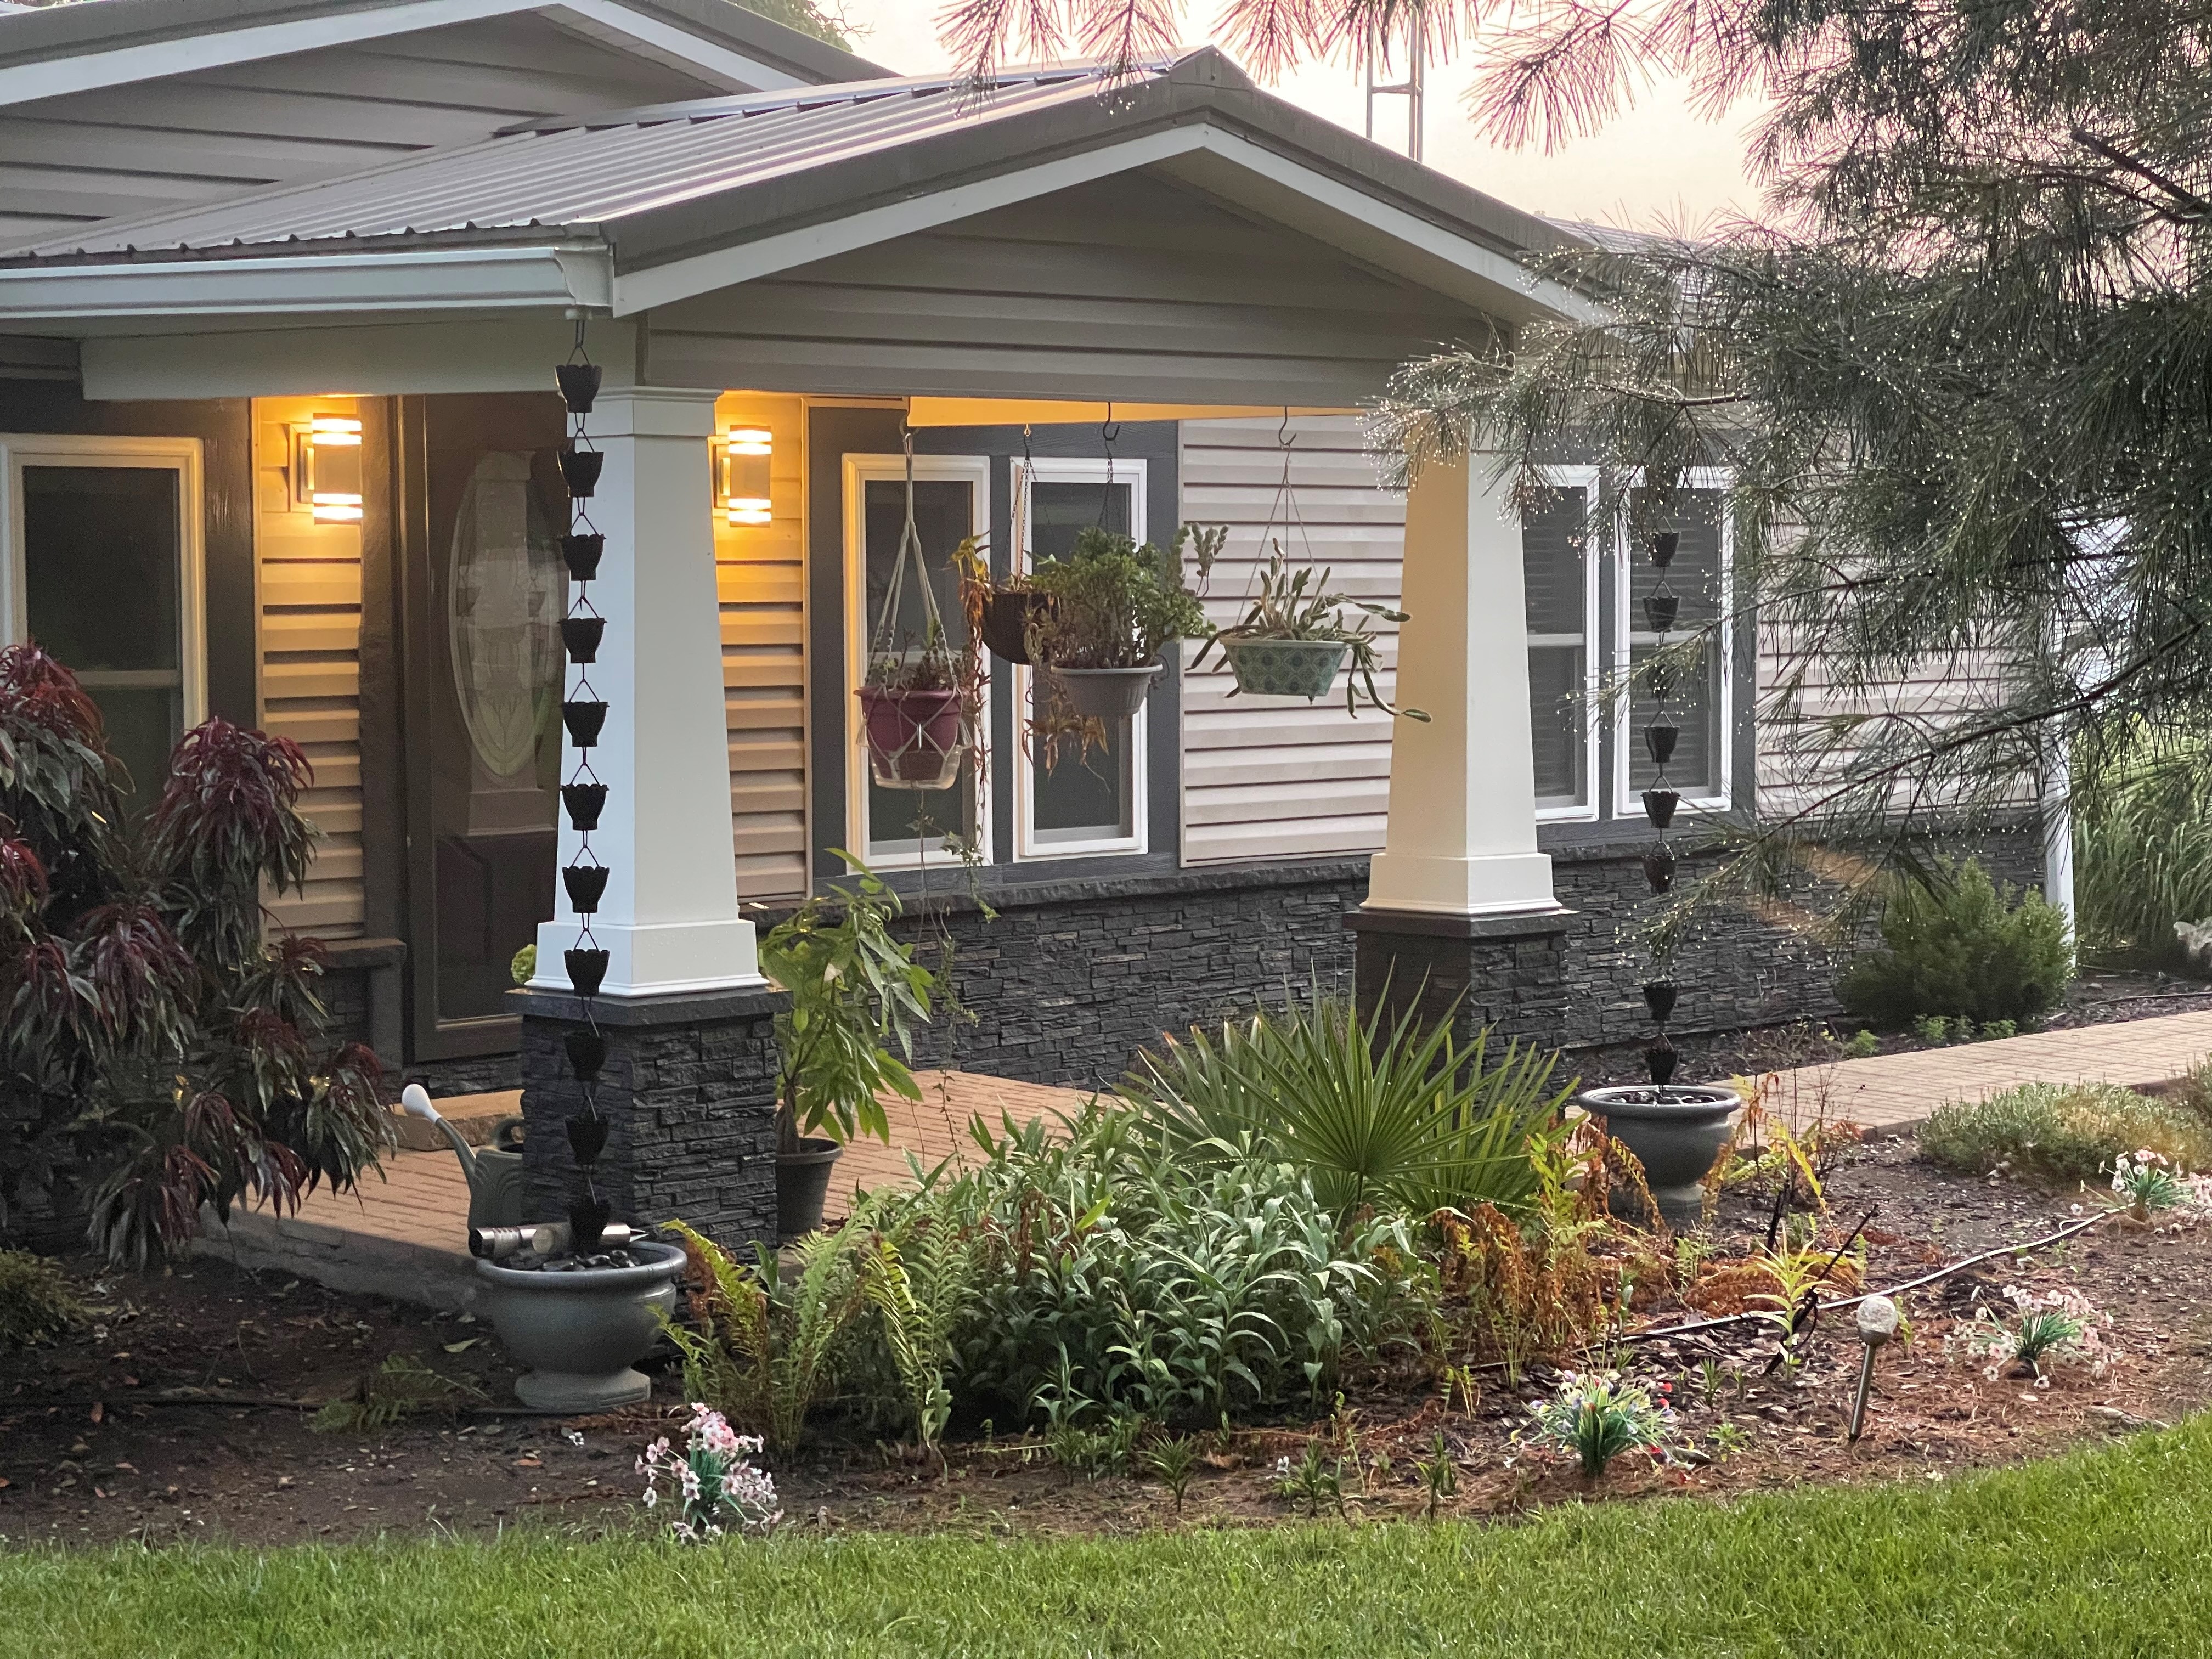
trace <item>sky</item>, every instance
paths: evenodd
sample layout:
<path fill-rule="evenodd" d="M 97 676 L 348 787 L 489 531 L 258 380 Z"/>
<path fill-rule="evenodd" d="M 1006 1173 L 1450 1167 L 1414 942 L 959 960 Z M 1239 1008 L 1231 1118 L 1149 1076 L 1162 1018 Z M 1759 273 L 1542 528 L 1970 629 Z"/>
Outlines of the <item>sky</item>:
<path fill-rule="evenodd" d="M 1680 88 L 1662 83 L 1605 130 L 1552 152 L 1502 150 L 1477 138 L 1460 100 L 1470 76 L 1463 58 L 1431 71 L 1425 126 L 1427 163 L 1521 209 L 1564 218 L 1653 230 L 1693 227 L 1717 216 L 1752 214 L 1759 197 L 1743 167 L 1744 137 L 1753 112 L 1739 107 L 1717 121 L 1702 120 L 1687 111 Z M 842 15 L 866 33 L 854 44 L 860 53 L 901 73 L 923 75 L 949 67 L 935 33 L 936 0 L 842 0 Z M 1322 64 L 1297 71 L 1273 89 L 1302 106 L 1358 131 L 1364 118 L 1362 86 L 1354 70 Z M 1405 127 L 1402 100 L 1378 103 L 1376 137 L 1402 149 Z M 1195 29 L 1212 9 L 1208 0 L 1195 0 L 1189 9 Z"/>

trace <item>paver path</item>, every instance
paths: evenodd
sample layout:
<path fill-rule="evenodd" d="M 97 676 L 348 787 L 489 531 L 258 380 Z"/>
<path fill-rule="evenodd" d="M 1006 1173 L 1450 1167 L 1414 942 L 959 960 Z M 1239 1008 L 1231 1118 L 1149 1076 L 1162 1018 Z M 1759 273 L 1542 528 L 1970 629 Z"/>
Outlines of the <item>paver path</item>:
<path fill-rule="evenodd" d="M 2124 1022 L 2061 1029 L 1945 1048 L 1843 1061 L 1781 1073 L 1768 1098 L 1786 1111 L 1793 1103 L 1808 1115 L 1825 1091 L 1827 1117 L 1852 1120 L 1865 1127 L 1887 1127 L 1918 1122 L 1949 1100 L 1973 1100 L 2024 1083 L 2098 1081 L 2138 1086 L 2177 1080 L 2212 1054 L 2212 1010 Z"/>

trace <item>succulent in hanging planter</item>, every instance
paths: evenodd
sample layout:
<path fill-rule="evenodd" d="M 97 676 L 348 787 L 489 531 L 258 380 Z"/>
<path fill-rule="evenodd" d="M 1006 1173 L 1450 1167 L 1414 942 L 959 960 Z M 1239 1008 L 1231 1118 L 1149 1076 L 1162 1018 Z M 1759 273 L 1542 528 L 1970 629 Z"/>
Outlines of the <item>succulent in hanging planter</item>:
<path fill-rule="evenodd" d="M 1003 583 L 992 579 L 982 539 L 972 536 L 961 542 L 952 558 L 959 580 L 962 606 L 972 637 L 978 639 L 990 653 L 1015 665 L 1031 666 L 1026 639 L 1032 614 L 1050 610 L 1052 599 L 1031 586 L 1025 577 L 1018 575 Z"/>
<path fill-rule="evenodd" d="M 1332 572 L 1309 565 L 1293 569 L 1278 541 L 1255 577 L 1256 591 L 1241 622 L 1214 631 L 1202 645 L 1191 666 L 1200 668 L 1218 647 L 1237 679 L 1233 695 L 1297 696 L 1311 702 L 1329 692 L 1349 657 L 1345 696 L 1347 712 L 1356 717 L 1362 701 L 1381 712 L 1425 721 L 1429 717 L 1421 710 L 1395 708 L 1378 692 L 1376 643 L 1367 618 L 1403 623 L 1407 613 L 1328 590 Z M 1210 566 L 1226 535 L 1225 527 L 1193 532 L 1209 541 L 1202 562 Z M 1364 614 L 1348 620 L 1347 611 Z"/>
<path fill-rule="evenodd" d="M 1162 652 L 1178 639 L 1205 637 L 1209 629 L 1198 595 L 1183 580 L 1184 550 L 1195 540 L 1201 576 L 1209 569 L 1222 534 L 1185 524 L 1167 550 L 1096 526 L 1081 530 L 1066 557 L 1043 560 L 1030 574 L 1030 586 L 1050 601 L 1030 613 L 1025 642 L 1030 658 L 1039 670 L 1030 736 L 1044 740 L 1048 767 L 1057 764 L 1064 740 L 1073 738 L 1083 750 L 1107 739 L 1109 725 L 1137 714 L 1163 669 Z"/>
<path fill-rule="evenodd" d="M 880 647 L 872 653 L 865 684 L 858 695 L 872 770 L 878 782 L 888 787 L 940 789 L 952 787 L 969 749 L 966 735 L 980 714 L 980 695 L 971 702 L 962 684 L 962 667 L 935 624 L 918 647 Z"/>

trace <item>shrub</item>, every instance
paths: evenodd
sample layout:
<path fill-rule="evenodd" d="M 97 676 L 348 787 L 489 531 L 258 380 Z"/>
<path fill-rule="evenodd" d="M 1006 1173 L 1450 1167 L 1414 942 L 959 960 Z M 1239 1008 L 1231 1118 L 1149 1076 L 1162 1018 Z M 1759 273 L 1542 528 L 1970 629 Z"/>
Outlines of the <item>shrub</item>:
<path fill-rule="evenodd" d="M 2185 1109 L 2114 1085 L 2034 1084 L 2003 1091 L 1977 1103 L 1953 1103 L 1938 1109 L 1917 1132 L 1921 1150 L 1940 1166 L 1972 1173 L 1985 1173 L 2002 1164 L 2030 1178 L 2061 1182 L 2094 1180 L 2111 1170 L 2118 1158 L 2148 1149 L 2182 1170 L 2201 1170 L 2212 1161 L 2212 1131 Z"/>
<path fill-rule="evenodd" d="M 1448 1021 L 1424 1029 L 1411 1011 L 1392 1024 L 1379 1008 L 1364 1022 L 1347 1002 L 1316 993 L 1279 1011 L 1261 1009 L 1244 1020 L 1167 1040 L 1162 1054 L 1145 1053 L 1119 1092 L 1138 1106 L 1185 1159 L 1216 1166 L 1258 1156 L 1296 1164 L 1323 1202 L 1342 1216 L 1370 1204 L 1389 1204 L 1417 1214 L 1487 1202 L 1509 1210 L 1525 1210 L 1537 1188 L 1529 1144 L 1555 1133 L 1571 1088 L 1551 1087 L 1557 1054 L 1510 1043 L 1492 1064 L 1486 1030 L 1465 1052 L 1455 1048 Z"/>
<path fill-rule="evenodd" d="M 315 830 L 297 805 L 313 772 L 297 745 L 214 719 L 183 736 L 149 812 L 131 814 L 95 707 L 67 670 L 33 645 L 0 649 L 0 1206 L 36 1198 L 66 1213 L 72 1201 L 54 1189 L 90 1190 L 93 1239 L 111 1260 L 137 1262 L 177 1251 L 197 1232 L 203 1204 L 227 1219 L 232 1203 L 248 1195 L 283 1210 L 322 1182 L 343 1190 L 392 1144 L 391 1115 L 377 1097 L 377 1059 L 355 1043 L 316 1056 L 327 1019 L 314 988 L 325 959 L 319 942 L 294 936 L 264 942 L 262 896 L 303 884 Z"/>
<path fill-rule="evenodd" d="M 1924 1016 L 1957 1016 L 1973 1022 L 2030 1022 L 2057 1003 L 2073 975 L 2072 952 L 2064 916 L 2037 894 L 1998 887 L 1978 863 L 1967 860 L 1944 865 L 1929 882 L 1911 882 L 1888 902 L 1880 927 L 1885 948 L 1863 956 L 1848 969 L 1838 989 L 1845 1006 L 1857 1017 L 1897 1028 Z"/>
<path fill-rule="evenodd" d="M 27 1251 L 0 1250 L 0 1351 L 58 1339 L 80 1322 L 83 1310 L 67 1278 L 55 1263 Z"/>

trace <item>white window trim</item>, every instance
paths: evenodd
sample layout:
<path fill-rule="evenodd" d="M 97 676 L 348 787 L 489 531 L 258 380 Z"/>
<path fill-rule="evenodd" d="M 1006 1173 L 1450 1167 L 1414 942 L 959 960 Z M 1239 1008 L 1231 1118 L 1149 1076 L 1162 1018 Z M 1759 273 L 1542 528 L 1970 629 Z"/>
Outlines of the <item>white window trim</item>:
<path fill-rule="evenodd" d="M 1081 841 L 1039 842 L 1034 823 L 1034 765 L 1028 741 L 1015 742 L 1013 789 L 1016 801 L 1016 860 L 1025 862 L 1099 855 L 1138 855 L 1148 852 L 1148 738 L 1150 699 L 1130 720 L 1131 812 L 1132 835 Z M 1010 476 L 1013 573 L 1021 576 L 1030 570 L 1031 530 L 1028 510 L 1030 483 L 1106 483 L 1109 481 L 1130 485 L 1130 534 L 1140 544 L 1146 540 L 1147 465 L 1143 459 L 1055 457 L 1012 460 Z M 1018 727 L 1031 697 L 1032 670 L 1018 666 L 1014 672 L 1013 704 Z"/>
<path fill-rule="evenodd" d="M 847 454 L 843 457 L 843 528 L 846 593 L 846 683 L 842 723 L 846 732 L 846 845 L 878 871 L 911 870 L 946 864 L 954 856 L 935 848 L 877 852 L 871 849 L 866 817 L 868 764 L 856 699 L 865 678 L 869 627 L 864 559 L 865 515 L 862 510 L 866 484 L 879 481 L 903 483 L 908 459 L 903 454 Z M 915 480 L 963 482 L 971 485 L 971 532 L 981 540 L 988 537 L 990 508 L 990 464 L 988 457 L 916 454 L 912 458 Z M 987 865 L 993 858 L 991 814 L 980 792 L 972 804 L 978 830 L 978 856 Z M 987 772 L 989 751 L 988 718 L 979 721 L 975 738 L 981 751 L 969 774 L 978 780 Z"/>
<path fill-rule="evenodd" d="M 0 632 L 7 644 L 21 643 L 27 635 L 23 557 L 26 534 L 21 476 L 26 466 L 135 467 L 175 471 L 178 478 L 179 638 L 183 728 L 188 731 L 207 720 L 202 443 L 198 438 L 0 434 Z"/>
<path fill-rule="evenodd" d="M 1599 532 L 1602 510 L 1600 496 L 1601 468 L 1591 466 L 1546 466 L 1537 471 L 1544 483 L 1559 489 L 1579 489 L 1583 492 L 1586 511 L 1583 566 L 1583 605 L 1585 744 L 1583 768 L 1587 800 L 1577 804 L 1536 807 L 1538 823 L 1595 822 L 1601 815 L 1601 692 L 1599 672 L 1602 641 L 1601 621 L 1603 563 L 1608 539 Z"/>
<path fill-rule="evenodd" d="M 1732 519 L 1724 506 L 1719 519 L 1720 605 L 1717 743 L 1719 757 L 1717 792 L 1703 795 L 1682 794 L 1681 805 L 1699 810 L 1728 811 L 1733 807 L 1735 644 Z M 1613 662 L 1616 685 L 1625 683 L 1632 661 L 1631 579 L 1635 551 L 1630 544 L 1627 491 L 1641 485 L 1640 473 L 1627 480 L 1613 514 L 1616 620 Z M 1613 784 L 1616 817 L 1642 817 L 1641 798 L 1631 787 L 1632 699 L 1625 696 L 1619 699 L 1615 716 Z M 1734 475 L 1730 469 L 1696 468 L 1685 472 L 1684 488 L 1725 493 L 1733 485 Z"/>

